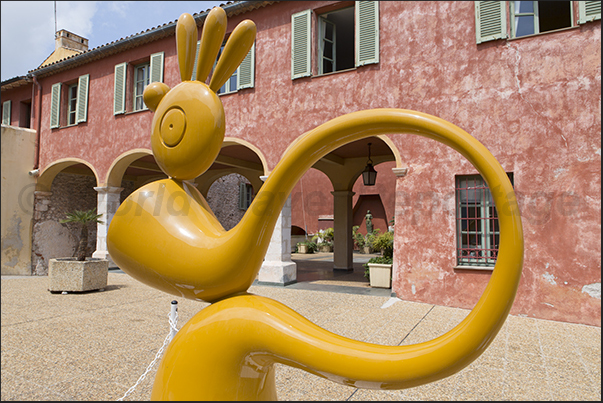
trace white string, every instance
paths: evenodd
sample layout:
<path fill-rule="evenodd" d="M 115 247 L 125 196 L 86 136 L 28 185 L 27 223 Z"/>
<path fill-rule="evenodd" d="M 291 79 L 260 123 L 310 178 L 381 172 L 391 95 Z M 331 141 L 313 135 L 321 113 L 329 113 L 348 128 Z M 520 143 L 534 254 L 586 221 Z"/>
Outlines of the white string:
<path fill-rule="evenodd" d="M 116 400 L 118 401 L 122 401 L 135 390 L 138 385 L 143 382 L 147 375 L 152 369 L 161 356 L 166 346 L 168 345 L 172 338 L 171 336 L 172 329 L 177 332 L 178 330 L 176 327 L 178 314 L 176 310 L 174 319 L 172 322 L 171 314 L 172 313 L 168 314 L 168 318 L 170 327 L 170 331 L 164 340 L 163 344 L 159 350 L 158 350 L 154 359 L 149 365 L 143 374 L 139 378 L 135 384 L 125 393 L 123 397 Z"/>

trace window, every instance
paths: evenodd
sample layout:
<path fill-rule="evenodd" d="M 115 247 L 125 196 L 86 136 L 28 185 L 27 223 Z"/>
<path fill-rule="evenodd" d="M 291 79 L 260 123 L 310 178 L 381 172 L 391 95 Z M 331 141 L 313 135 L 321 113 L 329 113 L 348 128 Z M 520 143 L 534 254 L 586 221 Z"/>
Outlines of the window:
<path fill-rule="evenodd" d="M 114 71 L 114 115 L 123 114 L 129 110 L 126 105 L 126 97 L 132 100 L 132 107 L 131 111 L 136 111 L 147 110 L 143 97 L 144 90 L 146 86 L 153 82 L 163 82 L 164 58 L 164 52 L 159 52 L 151 55 L 148 61 L 134 65 L 128 72 L 128 63 L 124 62 L 116 65 Z M 131 77 L 128 85 L 127 76 Z"/>
<path fill-rule="evenodd" d="M 10 125 L 11 123 L 11 104 L 12 102 L 13 101 L 9 100 L 2 103 L 2 124 L 5 125 Z"/>
<path fill-rule="evenodd" d="M 143 93 L 145 88 L 150 82 L 150 63 L 146 63 L 139 65 L 134 68 L 134 103 L 133 110 L 136 111 L 146 109 L 143 99 Z"/>
<path fill-rule="evenodd" d="M 512 1 L 511 7 L 512 37 L 518 37 L 551 31 L 572 26 L 571 1 Z"/>
<path fill-rule="evenodd" d="M 55 83 L 51 88 L 50 124 L 50 128 L 60 128 L 63 118 L 66 126 L 74 125 L 87 121 L 88 98 L 89 84 L 89 74 L 78 77 L 78 82 L 67 86 L 67 93 L 64 94 L 66 101 L 65 107 L 67 112 L 61 119 L 61 93 L 63 89 L 62 83 Z"/>
<path fill-rule="evenodd" d="M 217 94 L 227 94 L 236 92 L 242 89 L 254 87 L 255 59 L 255 41 L 249 52 L 238 68 L 226 82 L 217 92 Z M 192 81 L 196 79 L 197 62 L 200 45 L 200 41 L 198 41 L 196 55 L 192 77 Z M 223 51 L 226 41 L 224 41 L 219 52 L 215 62 L 214 63 L 214 69 L 217 62 Z"/>
<path fill-rule="evenodd" d="M 239 209 L 247 210 L 251 203 L 253 199 L 253 187 L 248 183 L 240 183 L 239 188 Z"/>
<path fill-rule="evenodd" d="M 513 1 L 509 2 L 499 1 L 475 1 L 476 17 L 476 35 L 477 43 L 507 38 L 509 34 L 514 38 L 537 34 L 574 26 L 572 1 Z M 578 25 L 601 19 L 601 1 L 578 1 L 579 16 Z M 510 33 L 507 33 L 507 3 L 509 7 L 510 19 Z"/>
<path fill-rule="evenodd" d="M 316 14 L 316 50 L 317 58 L 315 71 L 319 75 L 340 71 L 368 64 L 379 62 L 379 3 L 374 1 L 356 1 L 353 6 Z M 311 53 L 312 55 L 311 30 L 313 10 L 306 10 L 292 15 L 292 79 L 311 76 L 312 72 Z"/>
<path fill-rule="evenodd" d="M 480 175 L 456 176 L 456 222 L 457 244 L 457 266 L 472 266 L 491 267 L 495 264 L 497 256 L 500 236 L 497 212 L 489 188 Z M 512 183 L 513 181 L 512 174 L 508 174 Z"/>
<path fill-rule="evenodd" d="M 73 125 L 76 123 L 77 103 L 77 91 L 78 87 L 77 83 L 69 86 L 68 91 L 68 112 L 67 125 Z"/>

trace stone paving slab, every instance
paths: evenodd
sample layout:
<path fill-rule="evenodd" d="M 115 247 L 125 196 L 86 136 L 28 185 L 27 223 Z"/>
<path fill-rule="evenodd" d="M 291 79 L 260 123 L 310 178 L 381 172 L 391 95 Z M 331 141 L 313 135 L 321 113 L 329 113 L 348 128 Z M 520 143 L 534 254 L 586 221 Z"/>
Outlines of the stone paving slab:
<path fill-rule="evenodd" d="M 172 296 L 153 289 L 120 272 L 110 271 L 105 292 L 51 294 L 47 277 L 1 277 L 1 400 L 117 400 L 135 383 L 155 357 L 169 331 L 168 318 Z M 510 316 L 489 349 L 471 365 L 451 377 L 420 387 L 396 391 L 363 390 L 337 384 L 298 369 L 277 364 L 276 381 L 279 399 L 284 400 L 582 400 L 601 401 L 601 331 L 599 327 Z M 460 322 L 468 314 L 468 310 L 391 299 L 390 295 L 369 295 L 298 288 L 253 285 L 250 292 L 278 300 L 327 330 L 362 341 L 391 345 L 418 343 L 439 336 Z M 178 329 L 207 304 L 179 299 Z M 125 400 L 149 400 L 156 366 Z"/>

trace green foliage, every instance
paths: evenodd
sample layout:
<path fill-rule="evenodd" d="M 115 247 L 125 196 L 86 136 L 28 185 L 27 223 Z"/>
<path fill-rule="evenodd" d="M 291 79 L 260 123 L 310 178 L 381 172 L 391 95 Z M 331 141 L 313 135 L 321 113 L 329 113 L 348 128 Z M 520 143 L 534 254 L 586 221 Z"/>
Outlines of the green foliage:
<path fill-rule="evenodd" d="M 393 241 L 394 243 L 393 233 L 388 231 L 382 234 L 380 234 L 373 240 L 372 245 L 375 250 L 380 250 L 383 256 L 391 258 L 393 257 Z"/>
<path fill-rule="evenodd" d="M 317 251 L 318 249 L 318 247 L 316 243 L 311 241 L 304 241 L 302 242 L 298 242 L 297 245 L 297 249 L 299 252 L 299 246 L 302 245 L 306 245 L 308 250 L 308 253 L 313 253 Z"/>
<path fill-rule="evenodd" d="M 99 219 L 103 214 L 96 214 L 95 208 L 87 211 L 74 210 L 76 211 L 70 213 L 66 213 L 66 219 L 60 220 L 61 223 L 67 223 L 71 222 L 86 225 L 92 222 L 97 223 L 103 223 Z"/>
<path fill-rule="evenodd" d="M 352 236 L 355 243 L 360 249 L 364 247 L 365 243 L 365 239 L 363 235 L 362 234 L 358 232 L 359 226 L 357 225 L 352 227 Z"/>
<path fill-rule="evenodd" d="M 326 228 L 328 229 L 321 230 L 315 235 L 312 238 L 312 242 L 316 243 L 319 246 L 333 246 L 334 238 L 334 229 L 332 228 Z"/>
<path fill-rule="evenodd" d="M 77 210 L 66 214 L 67 219 L 60 220 L 60 223 L 75 223 L 81 226 L 80 240 L 76 254 L 78 261 L 85 261 L 88 253 L 88 225 L 91 223 L 103 223 L 98 219 L 103 215 L 96 213 L 95 208 L 87 211 L 83 211 Z"/>

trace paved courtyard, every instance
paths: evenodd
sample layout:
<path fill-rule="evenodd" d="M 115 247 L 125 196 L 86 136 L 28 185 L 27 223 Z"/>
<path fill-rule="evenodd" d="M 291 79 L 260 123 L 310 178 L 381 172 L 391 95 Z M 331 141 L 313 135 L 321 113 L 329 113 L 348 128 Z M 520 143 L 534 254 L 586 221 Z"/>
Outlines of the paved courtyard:
<path fill-rule="evenodd" d="M 1 298 L 1 400 L 117 400 L 137 381 L 154 358 L 169 331 L 168 316 L 173 297 L 144 285 L 119 271 L 110 270 L 107 288 L 101 292 L 54 294 L 48 292 L 48 277 L 2 277 Z M 279 400 L 601 400 L 601 328 L 597 327 L 510 316 L 489 349 L 471 365 L 453 376 L 428 385 L 399 391 L 363 390 L 336 384 L 300 370 L 277 365 L 277 387 Z M 253 285 L 250 292 L 280 301 L 326 329 L 341 335 L 363 341 L 388 345 L 413 344 L 431 339 L 446 332 L 460 322 L 470 311 L 426 304 L 402 301 L 391 297 L 387 289 L 371 292 L 370 287 L 359 283 L 357 272 L 331 279 L 312 278 L 285 288 Z M 179 299 L 178 328 L 207 304 Z M 149 400 L 156 366 L 125 400 Z"/>

